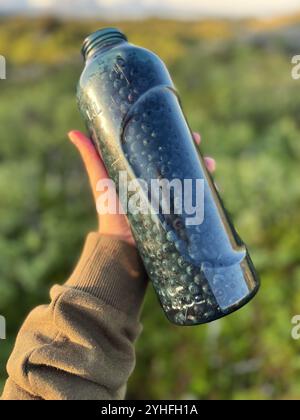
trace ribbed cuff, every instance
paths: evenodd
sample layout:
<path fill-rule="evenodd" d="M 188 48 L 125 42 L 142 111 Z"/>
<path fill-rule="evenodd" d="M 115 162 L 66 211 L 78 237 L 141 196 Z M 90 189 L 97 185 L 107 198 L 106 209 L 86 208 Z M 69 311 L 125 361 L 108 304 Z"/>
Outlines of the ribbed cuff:
<path fill-rule="evenodd" d="M 66 283 L 66 286 L 83 291 L 100 299 L 119 310 L 133 316 L 137 316 L 140 310 L 143 300 L 147 284 L 147 276 L 141 259 L 135 247 L 130 245 L 123 241 L 114 238 L 110 236 L 103 236 L 97 233 L 90 233 L 87 237 L 81 257 L 72 275 Z"/>

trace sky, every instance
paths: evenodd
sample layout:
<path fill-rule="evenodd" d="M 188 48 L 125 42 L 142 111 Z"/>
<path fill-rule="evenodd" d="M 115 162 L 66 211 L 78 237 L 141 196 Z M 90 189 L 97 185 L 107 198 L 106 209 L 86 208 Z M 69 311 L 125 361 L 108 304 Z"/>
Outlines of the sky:
<path fill-rule="evenodd" d="M 188 18 L 196 18 L 208 16 L 227 17 L 246 17 L 250 16 L 259 17 L 271 17 L 284 14 L 291 14 L 296 11 L 300 12 L 300 0 L 0 0 L 0 13 L 52 13 L 60 15 L 97 16 L 104 18 L 118 18 L 122 17 L 126 18 L 130 17 L 134 18 L 148 16 L 154 16 Z"/>

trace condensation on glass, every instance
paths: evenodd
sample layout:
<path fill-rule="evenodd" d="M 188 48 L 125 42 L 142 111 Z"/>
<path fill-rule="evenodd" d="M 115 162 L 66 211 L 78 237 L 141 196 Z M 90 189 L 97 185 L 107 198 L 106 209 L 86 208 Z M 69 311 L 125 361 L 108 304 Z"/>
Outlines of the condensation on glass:
<path fill-rule="evenodd" d="M 149 185 L 152 179 L 181 180 L 191 179 L 196 189 L 196 179 L 204 182 L 204 222 L 197 225 L 188 225 L 189 214 L 176 212 L 176 194 L 171 195 L 170 214 L 151 214 L 150 197 L 146 197 L 149 208 L 148 214 L 127 214 L 139 251 L 163 309 L 170 321 L 178 325 L 194 325 L 213 321 L 238 309 L 248 302 L 257 292 L 259 284 L 254 268 L 245 246 L 234 230 L 202 158 L 194 143 L 192 134 L 184 115 L 173 83 L 164 63 L 152 52 L 128 43 L 124 34 L 113 28 L 107 28 L 94 33 L 85 40 L 82 51 L 85 59 L 85 65 L 78 87 L 78 99 L 79 107 L 92 138 L 101 153 L 109 174 L 119 190 L 119 171 L 126 171 L 129 181 L 138 179 Z M 134 192 L 128 192 L 128 200 Z"/>

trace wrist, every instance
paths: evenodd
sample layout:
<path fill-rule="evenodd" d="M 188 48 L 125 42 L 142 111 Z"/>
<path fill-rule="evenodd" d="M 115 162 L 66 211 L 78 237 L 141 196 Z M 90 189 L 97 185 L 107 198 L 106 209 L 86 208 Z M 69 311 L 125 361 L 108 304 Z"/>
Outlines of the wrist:
<path fill-rule="evenodd" d="M 135 247 L 116 236 L 112 235 L 101 235 L 98 233 L 90 233 L 87 238 L 82 255 L 74 271 L 66 285 L 75 289 L 83 291 L 130 315 L 137 315 L 142 302 L 147 284 L 147 275 L 141 259 Z"/>
<path fill-rule="evenodd" d="M 105 237 L 117 240 L 122 241 L 134 247 L 136 247 L 136 243 L 134 239 L 131 234 L 132 233 L 127 234 L 123 234 L 117 233 L 107 232 L 104 230 L 99 230 L 99 235 L 102 235 L 100 236 Z"/>

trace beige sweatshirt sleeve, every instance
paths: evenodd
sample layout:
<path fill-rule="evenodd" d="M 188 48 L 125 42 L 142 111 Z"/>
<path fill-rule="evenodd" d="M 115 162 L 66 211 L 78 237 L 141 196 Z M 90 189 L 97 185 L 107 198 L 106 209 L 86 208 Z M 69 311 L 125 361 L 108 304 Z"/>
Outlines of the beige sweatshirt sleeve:
<path fill-rule="evenodd" d="M 134 343 L 140 332 L 139 314 L 147 283 L 146 273 L 136 249 L 124 242 L 92 232 L 88 237 L 79 263 L 68 281 L 62 286 L 55 285 L 51 291 L 51 301 L 49 305 L 40 306 L 32 311 L 19 332 L 14 349 L 7 366 L 9 376 L 2 397 L 6 400 L 30 400 L 34 399 L 51 400 L 85 400 L 124 399 L 127 381 L 134 368 L 135 360 Z"/>

